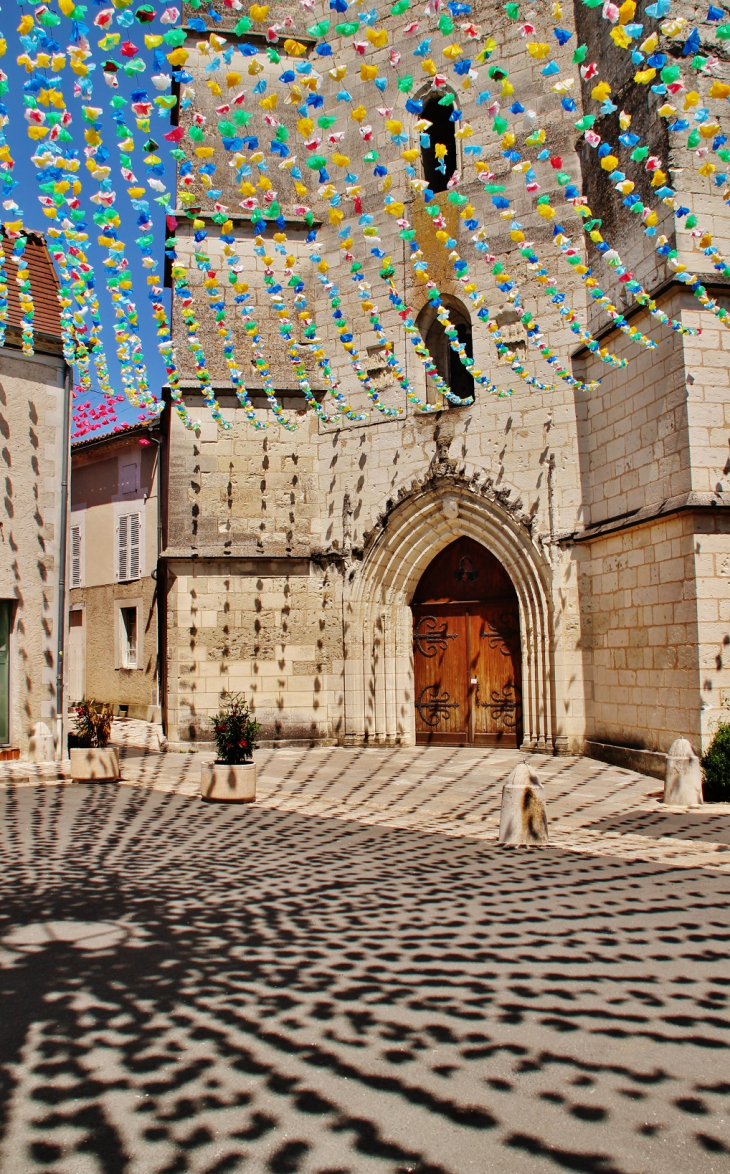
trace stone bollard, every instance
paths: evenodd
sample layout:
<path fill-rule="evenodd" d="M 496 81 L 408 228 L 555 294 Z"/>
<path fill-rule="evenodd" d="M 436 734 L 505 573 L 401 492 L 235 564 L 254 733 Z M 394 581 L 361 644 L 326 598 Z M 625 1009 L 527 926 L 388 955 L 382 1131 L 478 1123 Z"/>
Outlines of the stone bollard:
<path fill-rule="evenodd" d="M 674 741 L 670 748 L 667 758 L 663 803 L 680 806 L 696 806 L 703 804 L 701 769 L 699 759 L 695 754 L 689 741 L 680 737 Z"/>
<path fill-rule="evenodd" d="M 55 749 L 53 736 L 48 726 L 43 722 L 36 722 L 33 727 L 28 746 L 28 758 L 30 762 L 38 763 L 55 761 Z"/>
<path fill-rule="evenodd" d="M 500 825 L 498 843 L 508 845 L 544 845 L 548 843 L 548 831 L 544 788 L 535 772 L 524 762 L 514 768 L 503 788 Z"/>

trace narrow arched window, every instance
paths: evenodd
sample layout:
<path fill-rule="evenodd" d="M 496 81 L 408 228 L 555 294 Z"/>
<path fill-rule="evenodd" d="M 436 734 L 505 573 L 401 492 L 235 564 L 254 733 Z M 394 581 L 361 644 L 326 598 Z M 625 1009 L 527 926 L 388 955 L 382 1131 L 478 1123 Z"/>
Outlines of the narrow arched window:
<path fill-rule="evenodd" d="M 455 125 L 450 116 L 454 106 L 440 105 L 439 97 L 433 96 L 426 102 L 421 116 L 433 124 L 421 137 L 421 147 L 423 171 L 424 177 L 432 191 L 439 192 L 446 190 L 447 183 L 456 170 L 457 164 Z M 444 158 L 439 158 L 435 148 L 438 143 L 447 149 Z"/>
<path fill-rule="evenodd" d="M 474 379 L 462 362 L 459 356 L 451 347 L 443 326 L 436 315 L 435 311 L 429 302 L 419 314 L 416 324 L 427 347 L 438 372 L 454 394 L 463 399 L 474 395 Z M 473 348 L 471 324 L 467 310 L 454 300 L 444 298 L 450 319 L 457 332 L 459 341 L 464 347 L 468 357 L 473 359 Z M 431 378 L 427 378 L 427 402 L 432 403 L 437 401 L 440 397 L 434 382 Z"/>

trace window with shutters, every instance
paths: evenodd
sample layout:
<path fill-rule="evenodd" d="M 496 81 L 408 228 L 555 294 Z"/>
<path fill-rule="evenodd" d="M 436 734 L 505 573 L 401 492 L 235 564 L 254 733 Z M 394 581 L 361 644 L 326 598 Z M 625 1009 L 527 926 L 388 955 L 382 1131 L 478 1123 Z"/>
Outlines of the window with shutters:
<path fill-rule="evenodd" d="M 137 643 L 138 637 L 137 606 L 121 607 L 119 611 L 121 629 L 120 634 L 120 644 L 122 667 L 126 669 L 136 669 L 138 665 L 138 654 Z"/>
<path fill-rule="evenodd" d="M 82 540 L 81 527 L 77 525 L 71 527 L 71 572 L 70 576 L 72 588 L 78 588 L 82 586 Z"/>
<path fill-rule="evenodd" d="M 117 535 L 118 541 L 117 577 L 120 582 L 136 580 L 141 577 L 141 543 L 140 539 L 141 523 L 140 512 L 119 515 Z"/>

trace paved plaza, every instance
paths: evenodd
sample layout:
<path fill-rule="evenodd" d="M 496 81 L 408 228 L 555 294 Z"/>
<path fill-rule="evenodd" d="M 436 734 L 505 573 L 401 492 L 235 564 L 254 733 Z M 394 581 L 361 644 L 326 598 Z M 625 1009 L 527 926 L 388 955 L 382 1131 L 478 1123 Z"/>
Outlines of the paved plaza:
<path fill-rule="evenodd" d="M 213 755 L 160 753 L 154 728 L 118 721 L 113 738 L 123 747 L 123 783 L 72 785 L 48 771 L 13 763 L 2 775 L 0 939 L 2 1127 L 0 1167 L 4 1174 L 149 1174 L 300 1171 L 304 1174 L 458 1174 L 462 1172 L 585 1171 L 600 1174 L 692 1174 L 730 1169 L 730 911 L 730 810 L 719 805 L 691 812 L 661 808 L 658 781 L 586 759 L 529 758 L 546 785 L 552 846 L 543 850 L 497 848 L 500 787 L 521 755 L 512 750 L 287 748 L 258 751 L 259 797 L 252 807 L 207 806 L 197 799 L 200 763 Z"/>

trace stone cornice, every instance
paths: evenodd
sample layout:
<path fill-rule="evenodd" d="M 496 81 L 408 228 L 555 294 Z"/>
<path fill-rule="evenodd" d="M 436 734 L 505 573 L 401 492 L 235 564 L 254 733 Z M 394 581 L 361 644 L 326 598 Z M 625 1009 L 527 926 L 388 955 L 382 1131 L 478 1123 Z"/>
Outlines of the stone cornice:
<path fill-rule="evenodd" d="M 587 526 L 583 529 L 563 532 L 556 536 L 556 541 L 561 544 L 571 544 L 591 541 L 609 534 L 651 523 L 657 520 L 681 513 L 726 514 L 730 515 L 730 493 L 695 492 L 691 491 L 641 508 L 635 511 Z"/>

